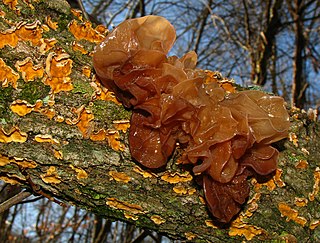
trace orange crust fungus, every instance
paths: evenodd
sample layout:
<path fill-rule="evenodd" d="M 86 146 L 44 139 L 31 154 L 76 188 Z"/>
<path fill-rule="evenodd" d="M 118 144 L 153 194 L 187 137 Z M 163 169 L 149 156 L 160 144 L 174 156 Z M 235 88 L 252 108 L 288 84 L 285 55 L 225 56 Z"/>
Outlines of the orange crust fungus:
<path fill-rule="evenodd" d="M 0 60 L 0 82 L 3 88 L 4 87 L 8 87 L 10 83 L 11 85 L 15 90 L 17 87 L 17 81 L 19 78 L 20 77 L 18 73 L 17 73 L 10 67 L 6 65 L 6 64 L 1 57 Z M 0 38 L 1 40 L 1 35 Z"/>
<path fill-rule="evenodd" d="M 17 61 L 15 65 L 15 66 L 19 72 L 21 72 L 23 80 L 26 82 L 30 81 L 34 81 L 35 78 L 42 78 L 44 73 L 44 70 L 42 66 L 40 65 L 38 65 L 34 66 L 31 58 L 29 57 L 27 57 L 27 58 L 21 61 Z"/>
<path fill-rule="evenodd" d="M 122 182 L 127 183 L 129 182 L 131 178 L 125 173 L 124 172 L 110 171 L 109 172 L 109 176 L 113 177 L 111 178 L 118 182 Z"/>
<path fill-rule="evenodd" d="M 101 42 L 104 38 L 105 37 L 102 33 L 101 35 L 100 28 L 102 27 L 99 27 L 98 31 L 97 29 L 93 29 L 92 26 L 91 22 L 85 21 L 87 22 L 82 23 L 78 23 L 76 20 L 72 20 L 69 24 L 68 26 L 69 30 L 74 36 L 77 40 L 82 40 L 82 39 L 86 40 L 90 42 L 95 42 L 93 43 Z"/>
<path fill-rule="evenodd" d="M 287 204 L 282 202 L 281 201 L 278 205 L 278 208 L 280 212 L 282 217 L 286 217 L 286 221 L 288 222 L 291 220 L 301 225 L 301 226 L 305 226 L 305 225 L 307 222 L 306 218 L 299 216 L 299 212 L 296 210 L 292 208 Z"/>
<path fill-rule="evenodd" d="M 288 114 L 281 97 L 269 95 L 261 91 L 254 90 L 236 91 L 232 82 L 221 77 L 220 73 L 196 69 L 197 55 L 192 51 L 179 58 L 175 56 L 166 56 L 176 40 L 175 28 L 164 18 L 159 16 L 147 16 L 139 18 L 126 20 L 108 34 L 104 41 L 97 46 L 93 55 L 93 63 L 98 78 L 106 88 L 114 92 L 118 100 L 127 108 L 132 108 L 129 136 L 131 157 L 146 167 L 152 169 L 164 167 L 179 143 L 184 150 L 180 160 L 182 164 L 190 164 L 194 173 L 202 184 L 208 208 L 216 219 L 224 223 L 229 222 L 239 212 L 249 193 L 248 177 L 256 175 L 264 176 L 276 171 L 278 152 L 271 144 L 287 137 L 290 123 Z M 69 27 L 77 38 L 90 38 L 93 29 L 86 23 L 78 25 L 74 20 Z M 167 173 L 160 178 L 171 183 L 177 183 L 186 178 Z"/>
<path fill-rule="evenodd" d="M 27 133 L 20 131 L 21 130 L 17 127 L 12 127 L 8 132 L 4 131 L 4 130 L 0 125 L 0 142 L 3 143 L 17 142 L 22 143 L 27 141 Z"/>
<path fill-rule="evenodd" d="M 123 210 L 130 214 L 140 214 L 145 213 L 145 212 L 141 206 L 136 204 L 133 204 L 119 200 L 115 198 L 108 198 L 106 202 L 107 205 L 113 208 Z"/>
<path fill-rule="evenodd" d="M 59 184 L 61 182 L 60 177 L 59 177 L 57 172 L 56 167 L 52 166 L 50 166 L 46 172 L 45 174 L 40 175 L 41 179 L 46 183 L 51 184 Z"/>

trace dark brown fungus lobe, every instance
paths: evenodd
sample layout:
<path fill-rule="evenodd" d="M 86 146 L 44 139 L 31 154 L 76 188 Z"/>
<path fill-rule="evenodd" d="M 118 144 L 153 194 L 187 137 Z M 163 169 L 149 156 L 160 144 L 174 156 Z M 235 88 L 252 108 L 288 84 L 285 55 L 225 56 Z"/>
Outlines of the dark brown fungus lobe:
<path fill-rule="evenodd" d="M 157 16 L 147 16 L 141 18 L 126 20 L 111 32 L 101 44 L 97 46 L 93 58 L 94 68 L 103 85 L 112 90 L 125 107 L 133 109 L 129 137 L 129 142 L 131 154 L 136 161 L 149 168 L 153 169 L 163 167 L 173 152 L 177 143 L 183 144 L 185 149 L 181 159 L 184 164 L 192 164 L 195 175 L 202 177 L 205 196 L 210 212 L 221 222 L 229 222 L 239 211 L 249 194 L 248 176 L 255 174 L 264 176 L 274 171 L 277 165 L 278 151 L 270 145 L 275 142 L 287 137 L 289 125 L 289 117 L 284 105 L 284 101 L 281 97 L 271 96 L 260 91 L 248 91 L 230 92 L 225 90 L 216 79 L 208 76 L 207 72 L 196 68 L 197 56 L 195 52 L 190 52 L 181 58 L 175 56 L 167 57 L 168 52 L 172 46 L 176 37 L 174 28 L 165 18 Z"/>

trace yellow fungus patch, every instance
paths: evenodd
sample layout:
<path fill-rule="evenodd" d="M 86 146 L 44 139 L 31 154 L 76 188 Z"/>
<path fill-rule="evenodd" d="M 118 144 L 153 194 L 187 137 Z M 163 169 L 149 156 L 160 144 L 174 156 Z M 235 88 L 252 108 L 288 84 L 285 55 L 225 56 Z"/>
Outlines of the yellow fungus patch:
<path fill-rule="evenodd" d="M 113 171 L 109 171 L 109 176 L 110 176 L 115 180 L 119 182 L 129 183 L 128 182 L 130 181 L 130 178 L 126 173 L 122 172 Z"/>
<path fill-rule="evenodd" d="M 126 133 L 127 130 L 130 126 L 130 121 L 128 120 L 119 120 L 117 121 L 113 121 L 114 126 L 116 130 L 121 131 L 125 133 Z"/>
<path fill-rule="evenodd" d="M 79 119 L 79 120 L 76 125 L 78 127 L 82 134 L 84 138 L 88 138 L 90 135 L 93 128 L 93 122 L 94 116 L 91 111 L 85 109 L 84 108 L 80 114 Z"/>
<path fill-rule="evenodd" d="M 92 42 L 97 43 L 102 41 L 105 37 L 105 36 L 95 29 L 92 28 L 92 23 L 88 21 L 87 21 L 83 23 L 79 23 L 75 20 L 72 20 L 69 24 L 68 26 L 69 30 L 74 36 L 77 40 L 81 40 L 82 39 Z"/>
<path fill-rule="evenodd" d="M 35 141 L 39 142 L 40 143 L 50 143 L 55 145 L 59 145 L 61 143 L 56 139 L 52 138 L 52 135 L 47 134 L 43 135 L 44 134 L 39 134 L 35 136 Z"/>
<path fill-rule="evenodd" d="M 0 180 L 5 182 L 6 183 L 13 185 L 17 185 L 21 183 L 20 182 L 14 179 L 4 176 L 0 176 Z"/>
<path fill-rule="evenodd" d="M 73 40 L 72 47 L 73 51 L 78 51 L 83 54 L 87 54 L 89 52 L 82 46 L 84 45 L 81 45 L 78 43 L 74 41 Z"/>
<path fill-rule="evenodd" d="M 5 157 L 7 156 L 0 155 L 0 166 L 4 166 L 8 164 L 13 163 L 17 164 L 19 167 L 26 168 L 33 168 L 37 167 L 37 166 L 36 162 L 33 161 L 15 157 L 11 158 Z"/>
<path fill-rule="evenodd" d="M 294 133 L 289 133 L 289 141 L 290 141 L 296 146 L 294 147 L 298 147 L 298 139 L 296 134 Z"/>
<path fill-rule="evenodd" d="M 291 220 L 303 226 L 307 223 L 307 221 L 304 217 L 300 216 L 299 215 L 298 211 L 292 208 L 288 205 L 285 203 L 281 202 L 278 204 L 278 208 L 280 212 L 282 217 L 286 217 L 286 221 L 288 222 Z"/>
<path fill-rule="evenodd" d="M 42 101 L 38 99 L 34 105 L 29 104 L 27 101 L 21 100 L 15 100 L 10 106 L 10 108 L 12 111 L 20 116 L 24 116 L 32 112 L 33 111 L 39 112 L 42 105 Z"/>
<path fill-rule="evenodd" d="M 18 23 L 10 29 L 7 29 L 7 30 L 0 33 L 0 49 L 7 45 L 8 45 L 14 48 L 18 43 L 18 41 L 27 41 L 31 43 L 32 45 L 36 46 L 40 45 L 42 36 L 42 31 L 40 20 L 39 22 L 38 20 L 33 23 L 20 22 Z"/>
<path fill-rule="evenodd" d="M 47 16 L 46 19 L 45 18 L 47 24 L 51 29 L 56 30 L 57 30 L 58 26 L 58 23 L 53 21 L 52 20 L 50 16 Z"/>
<path fill-rule="evenodd" d="M 75 172 L 76 170 L 77 175 L 77 179 L 80 180 L 80 179 L 84 179 L 88 178 L 88 175 L 86 171 L 81 168 L 77 168 L 72 165 L 69 166 L 72 168 Z"/>
<path fill-rule="evenodd" d="M 113 208 L 126 211 L 129 213 L 134 214 L 145 213 L 145 212 L 141 206 L 136 204 L 131 204 L 127 202 L 121 201 L 115 198 L 108 198 L 106 202 L 107 205 Z"/>
<path fill-rule="evenodd" d="M 60 123 L 65 121 L 64 117 L 63 117 L 59 115 L 57 116 L 56 116 L 54 120 L 55 120 L 55 121 Z"/>
<path fill-rule="evenodd" d="M 94 141 L 102 141 L 106 139 L 106 131 L 103 129 L 101 129 L 97 132 L 95 132 L 90 135 L 90 139 Z"/>
<path fill-rule="evenodd" d="M 264 233 L 264 230 L 258 227 L 253 225 L 249 225 L 244 223 L 238 218 L 234 221 L 233 221 L 229 230 L 229 235 L 232 236 L 243 236 L 247 239 L 245 240 L 252 240 L 255 236 L 260 235 Z"/>
<path fill-rule="evenodd" d="M 150 178 L 158 176 L 155 174 L 144 170 L 138 166 L 135 166 L 133 169 L 133 171 L 141 175 L 145 178 Z"/>
<path fill-rule="evenodd" d="M 320 220 L 312 220 L 309 227 L 312 231 L 313 230 L 317 227 L 320 226 Z"/>
<path fill-rule="evenodd" d="M 215 229 L 218 228 L 218 227 L 214 225 L 213 220 L 205 220 L 206 227 L 207 226 Z"/>
<path fill-rule="evenodd" d="M 318 167 L 317 167 L 314 172 L 314 181 L 313 190 L 310 194 L 309 192 L 309 199 L 310 201 L 314 201 L 315 200 L 315 196 L 319 193 L 320 179 L 320 168 Z"/>
<path fill-rule="evenodd" d="M 40 175 L 41 179 L 46 183 L 51 184 L 57 184 L 61 182 L 60 177 L 59 177 L 55 167 L 54 166 L 50 166 L 48 170 L 47 169 L 46 174 Z"/>
<path fill-rule="evenodd" d="M 17 127 L 12 127 L 7 133 L 1 126 L 0 128 L 0 142 L 3 143 L 18 142 L 22 143 L 26 141 L 27 139 L 27 133 L 20 131 L 21 130 Z"/>
<path fill-rule="evenodd" d="M 54 156 L 55 158 L 61 160 L 63 159 L 63 155 L 62 151 L 56 150 L 55 149 L 53 150 Z"/>
<path fill-rule="evenodd" d="M 52 93 L 58 93 L 62 91 L 69 91 L 73 89 L 73 84 L 72 86 L 71 78 L 68 76 L 71 74 L 72 68 L 72 62 L 74 62 L 70 59 L 68 54 L 64 53 L 56 55 L 55 53 L 49 53 L 49 54 L 46 60 L 46 70 L 45 70 L 48 76 L 45 81 L 45 84 L 49 85 L 51 87 Z"/>
<path fill-rule="evenodd" d="M 6 65 L 2 58 L 0 58 L 0 82 L 3 88 L 4 87 L 8 87 L 10 83 L 12 87 L 16 89 L 17 87 L 17 81 L 19 78 L 20 77 L 18 73 L 16 72 L 10 67 Z M 0 36 L 0 41 L 1 39 L 1 34 Z"/>
<path fill-rule="evenodd" d="M 33 64 L 32 58 L 28 57 L 22 61 L 17 61 L 15 65 L 15 66 L 20 73 L 21 71 L 22 77 L 25 82 L 32 81 L 36 78 L 42 78 L 44 73 L 44 71 L 43 67 L 39 65 L 35 66 Z"/>
<path fill-rule="evenodd" d="M 204 197 L 200 196 L 198 197 L 200 201 L 203 205 L 206 205 L 206 199 L 205 201 Z"/>
<path fill-rule="evenodd" d="M 45 39 L 42 38 L 40 41 L 41 41 L 40 49 L 40 53 L 43 54 L 44 54 L 48 51 L 53 48 L 56 43 L 58 42 L 55 38 Z"/>
<path fill-rule="evenodd" d="M 82 12 L 81 10 L 77 9 L 71 9 L 71 13 L 81 21 L 83 21 Z"/>
<path fill-rule="evenodd" d="M 87 66 L 84 66 L 82 69 L 82 74 L 89 78 L 90 78 L 91 72 L 91 68 Z"/>
<path fill-rule="evenodd" d="M 281 178 L 282 173 L 283 173 L 282 169 L 279 169 L 279 167 L 276 171 L 275 175 L 274 175 L 273 179 L 277 186 L 280 187 L 280 188 L 285 186 L 286 185 Z"/>
<path fill-rule="evenodd" d="M 157 215 L 154 215 L 149 218 L 154 222 L 154 223 L 158 225 L 162 224 L 166 222 L 166 220 L 161 217 Z"/>
<path fill-rule="evenodd" d="M 94 75 L 93 78 L 94 81 L 90 82 L 91 87 L 94 89 L 94 95 L 93 93 L 92 98 L 94 100 L 96 99 L 100 100 L 111 101 L 115 103 L 120 105 L 121 104 L 116 98 L 113 92 L 110 91 L 106 88 L 101 85 L 101 83 L 96 80 L 96 75 Z"/>
<path fill-rule="evenodd" d="M 187 188 L 183 186 L 179 185 L 177 185 L 173 187 L 173 191 L 178 194 L 181 195 L 188 195 L 186 194 L 190 195 L 194 194 L 196 191 L 196 189 L 194 188 Z"/>
<path fill-rule="evenodd" d="M 18 14 L 19 12 L 16 7 L 18 2 L 18 0 L 3 0 L 3 3 L 6 5 L 12 10 L 16 11 Z"/>
<path fill-rule="evenodd" d="M 130 219 L 135 221 L 139 219 L 140 218 L 136 215 L 133 215 L 129 213 L 125 212 L 124 213 L 125 218 Z"/>
<path fill-rule="evenodd" d="M 197 237 L 197 235 L 191 232 L 187 232 L 185 233 L 184 233 L 187 239 L 190 241 Z"/>
<path fill-rule="evenodd" d="M 308 201 L 309 200 L 305 198 L 301 198 L 295 197 L 295 205 L 299 207 L 303 207 L 307 205 Z"/>
<path fill-rule="evenodd" d="M 307 161 L 302 159 L 298 161 L 295 165 L 296 168 L 299 169 L 306 169 L 308 166 L 309 165 Z"/>
<path fill-rule="evenodd" d="M 115 131 L 111 130 L 107 132 L 106 136 L 108 143 L 113 150 L 118 151 L 124 151 L 125 147 L 125 145 L 120 142 L 120 135 L 118 131 Z"/>
<path fill-rule="evenodd" d="M 171 173 L 169 172 L 165 172 L 164 175 L 161 176 L 161 179 L 172 184 L 178 183 L 181 182 L 187 182 L 192 180 L 193 179 L 192 175 L 188 172 L 181 173 L 175 172 Z"/>

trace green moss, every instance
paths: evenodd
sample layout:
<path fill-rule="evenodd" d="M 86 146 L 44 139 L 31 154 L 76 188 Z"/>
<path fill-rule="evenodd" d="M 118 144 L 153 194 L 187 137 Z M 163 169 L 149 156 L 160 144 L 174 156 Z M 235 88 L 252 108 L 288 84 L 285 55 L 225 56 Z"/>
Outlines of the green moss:
<path fill-rule="evenodd" d="M 72 93 L 89 94 L 93 93 L 94 90 L 93 89 L 88 82 L 83 82 L 85 81 L 81 80 L 76 79 L 73 83 L 74 89 L 73 87 Z"/>
<path fill-rule="evenodd" d="M 131 112 L 123 108 L 123 106 L 113 103 L 115 102 L 98 100 L 94 102 L 94 103 L 92 110 L 96 120 L 104 121 L 109 125 L 113 123 L 111 122 L 115 120 L 130 119 L 131 113 Z"/>
<path fill-rule="evenodd" d="M 9 107 L 13 100 L 13 88 L 10 86 L 6 88 L 2 88 L 0 85 L 0 116 L 1 118 L 0 123 L 3 125 L 7 123 L 6 119 L 7 120 L 10 116 L 8 115 L 10 115 L 8 111 L 11 111 Z"/>
<path fill-rule="evenodd" d="M 43 99 L 48 95 L 50 91 L 50 87 L 46 85 L 39 81 L 33 81 L 31 82 L 26 83 L 20 88 L 22 88 L 21 92 L 18 94 L 17 98 L 22 100 L 26 100 L 28 103 L 33 104 L 38 100 L 42 100 Z"/>

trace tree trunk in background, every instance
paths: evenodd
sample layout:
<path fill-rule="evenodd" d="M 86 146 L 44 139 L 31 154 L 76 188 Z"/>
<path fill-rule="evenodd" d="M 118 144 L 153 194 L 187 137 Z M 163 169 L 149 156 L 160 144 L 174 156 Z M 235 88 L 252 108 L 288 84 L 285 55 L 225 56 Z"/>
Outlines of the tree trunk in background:
<path fill-rule="evenodd" d="M 319 192 L 320 180 L 320 135 L 319 124 L 314 122 L 314 118 L 298 110 L 291 111 L 292 126 L 289 141 L 276 145 L 282 150 L 276 174 L 268 182 L 261 182 L 251 179 L 251 191 L 249 200 L 237 218 L 229 226 L 221 228 L 213 222 L 204 203 L 202 190 L 193 179 L 192 175 L 174 163 L 179 157 L 179 152 L 175 153 L 165 171 L 157 172 L 145 171 L 131 160 L 127 140 L 127 131 L 130 112 L 126 110 L 115 100 L 113 96 L 100 86 L 94 75 L 91 58 L 94 46 L 102 40 L 106 32 L 102 26 L 92 27 L 89 22 L 85 22 L 76 10 L 72 12 L 65 1 L 21 1 L 16 5 L 12 3 L 6 5 L 0 0 L 0 28 L 1 32 L 0 45 L 0 139 L 0 179 L 49 197 L 54 197 L 68 204 L 76 205 L 103 217 L 126 221 L 137 226 L 158 231 L 176 239 L 186 239 L 192 241 L 231 242 L 247 240 L 276 240 L 306 242 L 320 242 Z"/>

